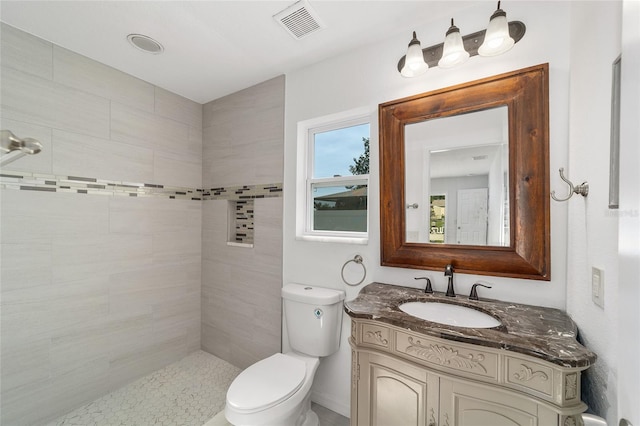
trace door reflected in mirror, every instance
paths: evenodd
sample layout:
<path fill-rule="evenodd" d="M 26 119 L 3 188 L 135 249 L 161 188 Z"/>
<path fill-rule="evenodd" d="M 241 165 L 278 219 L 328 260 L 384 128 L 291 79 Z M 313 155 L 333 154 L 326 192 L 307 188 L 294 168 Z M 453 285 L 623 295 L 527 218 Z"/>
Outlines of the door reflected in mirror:
<path fill-rule="evenodd" d="M 428 120 L 405 125 L 405 195 L 407 204 L 413 207 L 406 210 L 406 242 L 448 245 L 510 246 L 510 242 L 508 110 L 507 105 L 475 112 Z"/>

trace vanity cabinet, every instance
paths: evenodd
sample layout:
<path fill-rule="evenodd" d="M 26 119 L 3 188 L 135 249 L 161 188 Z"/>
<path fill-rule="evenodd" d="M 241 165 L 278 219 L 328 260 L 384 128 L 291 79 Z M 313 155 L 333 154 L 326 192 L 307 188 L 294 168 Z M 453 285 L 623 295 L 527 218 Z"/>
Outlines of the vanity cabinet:
<path fill-rule="evenodd" d="M 386 355 L 366 351 L 358 352 L 358 363 L 360 370 L 359 382 L 355 384 L 357 388 L 357 407 L 360 407 L 357 414 L 357 422 L 351 424 L 378 426 L 396 425 L 417 426 L 423 426 L 428 424 L 429 415 L 435 421 L 432 405 L 438 401 L 438 377 L 423 369 Z"/>
<path fill-rule="evenodd" d="M 565 367 L 533 357 L 501 349 L 463 343 L 429 336 L 375 320 L 352 318 L 350 343 L 352 348 L 352 381 L 351 426 L 574 426 L 581 425 L 580 414 L 587 408 L 580 400 L 580 371 L 587 367 Z"/>

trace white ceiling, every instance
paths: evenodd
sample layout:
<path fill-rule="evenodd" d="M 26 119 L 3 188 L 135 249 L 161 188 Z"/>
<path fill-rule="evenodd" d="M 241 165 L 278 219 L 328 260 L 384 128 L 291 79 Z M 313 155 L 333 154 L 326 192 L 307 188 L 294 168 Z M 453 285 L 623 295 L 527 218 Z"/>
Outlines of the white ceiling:
<path fill-rule="evenodd" d="M 218 1 L 13 1 L 1 0 L 0 19 L 13 26 L 200 103 L 205 103 L 274 77 L 365 45 L 405 32 L 409 41 L 411 31 L 439 18 L 445 20 L 454 13 L 477 2 L 461 1 L 368 1 L 309 0 L 311 6 L 326 27 L 296 41 L 271 17 L 296 2 L 292 1 Z M 166 50 L 162 55 L 152 55 L 139 51 L 127 43 L 126 36 L 131 33 L 145 34 L 161 42 Z"/>

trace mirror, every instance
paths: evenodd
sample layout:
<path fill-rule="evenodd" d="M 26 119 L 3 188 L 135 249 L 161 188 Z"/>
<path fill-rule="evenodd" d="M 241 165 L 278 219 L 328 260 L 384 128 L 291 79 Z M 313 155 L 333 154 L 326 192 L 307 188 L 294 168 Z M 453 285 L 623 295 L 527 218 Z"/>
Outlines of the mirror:
<path fill-rule="evenodd" d="M 434 244 L 454 244 L 490 246 L 508 246 L 510 242 L 508 184 L 508 107 L 502 106 L 481 111 L 424 121 L 405 125 L 405 195 L 407 199 L 406 224 L 406 241 Z"/>
<path fill-rule="evenodd" d="M 545 280 L 550 280 L 550 235 L 548 135 L 548 63 L 381 104 L 379 108 L 381 207 L 381 265 L 440 270 L 451 263 L 457 272 Z"/>

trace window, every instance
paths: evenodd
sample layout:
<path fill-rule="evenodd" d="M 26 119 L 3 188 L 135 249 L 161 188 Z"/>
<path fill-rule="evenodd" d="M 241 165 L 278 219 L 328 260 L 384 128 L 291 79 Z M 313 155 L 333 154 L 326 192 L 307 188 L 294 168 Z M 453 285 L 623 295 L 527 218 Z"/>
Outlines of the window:
<path fill-rule="evenodd" d="M 431 195 L 430 200 L 429 234 L 429 243 L 445 243 L 446 198 L 445 193 L 441 195 Z"/>
<path fill-rule="evenodd" d="M 368 234 L 368 206 L 370 115 L 348 113 L 299 123 L 298 144 L 299 151 L 298 196 L 298 237 L 314 240 L 356 242 L 365 242 Z M 299 153 L 304 152 L 304 159 Z"/>

